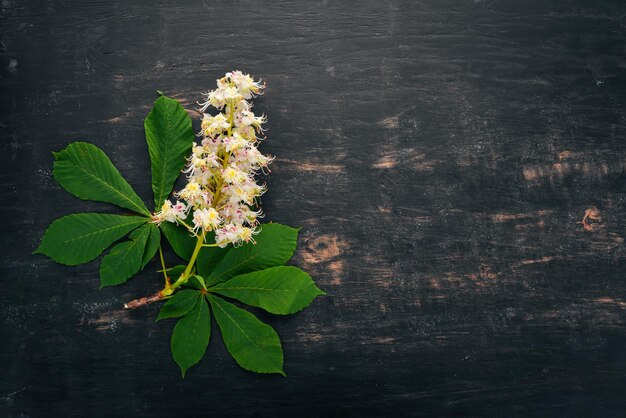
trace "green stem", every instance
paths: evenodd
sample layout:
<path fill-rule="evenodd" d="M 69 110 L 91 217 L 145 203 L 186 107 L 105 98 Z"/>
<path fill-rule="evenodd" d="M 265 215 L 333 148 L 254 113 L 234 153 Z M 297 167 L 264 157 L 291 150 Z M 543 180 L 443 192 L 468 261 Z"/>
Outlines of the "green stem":
<path fill-rule="evenodd" d="M 165 283 L 166 288 L 169 284 L 169 279 L 167 275 L 167 270 L 165 265 L 164 258 L 161 245 L 159 244 L 158 250 L 159 249 L 160 260 L 162 265 L 165 282 Z"/>
<path fill-rule="evenodd" d="M 169 286 L 166 286 L 163 292 L 165 296 L 169 296 L 179 287 L 187 282 L 196 260 L 198 255 L 200 251 L 203 246 L 205 235 L 204 230 L 203 233 L 199 236 L 195 247 L 191 257 L 187 266 L 185 270 L 178 279 L 174 283 Z"/>
<path fill-rule="evenodd" d="M 191 271 L 198 255 L 204 243 L 205 234 L 204 230 L 200 236 L 199 236 L 195 247 L 191 257 L 188 265 L 183 274 L 185 278 L 189 276 L 189 274 Z"/>

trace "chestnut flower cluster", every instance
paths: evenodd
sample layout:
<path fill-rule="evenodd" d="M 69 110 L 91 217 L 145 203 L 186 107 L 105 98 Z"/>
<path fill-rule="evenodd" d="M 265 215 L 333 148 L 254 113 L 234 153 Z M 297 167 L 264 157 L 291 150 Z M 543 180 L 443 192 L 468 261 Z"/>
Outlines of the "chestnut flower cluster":
<path fill-rule="evenodd" d="M 264 186 L 256 183 L 254 177 L 259 171 L 265 171 L 272 158 L 260 153 L 256 146 L 262 138 L 256 136 L 263 133 L 262 125 L 266 122 L 265 116 L 256 116 L 252 111 L 252 105 L 249 100 L 262 93 L 264 85 L 240 71 L 234 71 L 217 80 L 217 88 L 207 93 L 205 102 L 200 104 L 203 113 L 211 106 L 219 111 L 216 115 L 204 114 L 199 135 L 202 139 L 200 144 L 193 143 L 191 155 L 183 172 L 187 175 L 188 184 L 174 195 L 179 199 L 174 204 L 167 199 L 160 211 L 153 215 L 153 222 L 159 224 L 165 221 L 183 224 L 196 237 L 215 231 L 215 246 L 225 247 L 230 243 L 237 246 L 254 240 L 253 236 L 257 233 L 258 220 L 262 215 L 258 205 L 258 199 L 266 190 Z M 191 225 L 185 221 L 189 215 L 192 219 Z"/>

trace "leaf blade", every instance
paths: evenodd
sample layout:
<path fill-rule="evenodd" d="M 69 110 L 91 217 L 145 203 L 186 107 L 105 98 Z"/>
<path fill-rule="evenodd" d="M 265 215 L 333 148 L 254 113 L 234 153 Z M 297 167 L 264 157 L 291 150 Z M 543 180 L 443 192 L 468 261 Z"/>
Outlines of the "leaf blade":
<path fill-rule="evenodd" d="M 190 152 L 194 137 L 191 121 L 187 113 L 177 100 L 161 95 L 154 103 L 153 107 L 144 121 L 145 132 L 151 161 L 152 185 L 156 208 L 160 208 L 163 203 L 169 196 L 174 184 L 186 162 L 185 158 Z"/>
<path fill-rule="evenodd" d="M 56 181 L 67 191 L 80 199 L 100 201 L 114 204 L 124 208 L 150 217 L 150 213 L 141 199 L 122 176 L 105 153 L 95 145 L 83 142 L 73 142 L 61 151 L 55 154 L 56 159 L 53 170 L 53 175 Z"/>
<path fill-rule="evenodd" d="M 207 290 L 207 288 L 203 277 L 198 275 L 193 275 L 191 276 L 190 276 L 185 286 L 193 288 L 199 290 Z"/>
<path fill-rule="evenodd" d="M 124 283 L 140 270 L 145 249 L 150 233 L 150 224 L 146 224 L 132 232 L 129 240 L 115 245 L 103 259 L 100 268 L 100 288 Z"/>
<path fill-rule="evenodd" d="M 209 342 L 211 329 L 209 308 L 205 299 L 200 297 L 193 308 L 184 316 L 178 321 L 172 334 L 171 343 L 171 349 L 174 360 L 180 367 L 183 379 L 187 370 L 192 366 L 198 363 L 204 355 Z"/>
<path fill-rule="evenodd" d="M 162 306 L 156 320 L 157 322 L 163 319 L 172 318 L 183 316 L 189 312 L 197 304 L 197 298 L 201 296 L 200 292 L 190 289 L 186 289 L 177 292 Z"/>
<path fill-rule="evenodd" d="M 281 343 L 274 329 L 261 321 L 252 314 L 226 301 L 211 294 L 207 294 L 217 323 L 221 330 L 222 336 L 228 351 L 242 368 L 259 373 L 278 373 L 285 376 L 283 369 L 283 355 Z"/>
<path fill-rule="evenodd" d="M 172 281 L 176 281 L 186 269 L 187 265 L 177 265 L 175 266 L 170 268 L 166 270 L 166 274 L 168 278 Z M 164 270 L 159 270 L 160 273 Z"/>
<path fill-rule="evenodd" d="M 236 248 L 231 248 L 208 277 L 207 284 L 209 286 L 226 280 L 237 275 L 281 265 L 287 262 L 292 256 L 296 248 L 297 243 L 298 229 L 275 223 L 262 224 L 262 229 L 255 239 L 257 244 L 249 243 Z"/>
<path fill-rule="evenodd" d="M 163 222 L 160 226 L 161 230 L 174 251 L 180 258 L 187 261 L 191 258 L 196 242 L 196 238 L 190 235 L 190 233 L 184 226 L 178 225 L 168 222 Z"/>
<path fill-rule="evenodd" d="M 149 224 L 150 232 L 143 256 L 142 257 L 141 269 L 143 269 L 146 265 L 155 255 L 158 249 L 160 244 L 161 236 L 159 228 L 155 224 L 151 223 Z"/>
<path fill-rule="evenodd" d="M 67 265 L 76 265 L 85 263 L 94 259 L 113 243 L 125 235 L 148 221 L 148 219 L 143 217 L 90 213 L 80 213 L 65 216 L 54 221 L 45 232 L 40 245 L 34 253 L 42 253 L 59 263 Z"/>
<path fill-rule="evenodd" d="M 325 294 L 314 283 L 310 275 L 298 268 L 290 266 L 280 266 L 236 276 L 211 288 L 212 291 L 237 300 L 251 306 L 259 307 L 271 313 L 284 315 L 297 312 L 308 306 L 318 296 Z"/>

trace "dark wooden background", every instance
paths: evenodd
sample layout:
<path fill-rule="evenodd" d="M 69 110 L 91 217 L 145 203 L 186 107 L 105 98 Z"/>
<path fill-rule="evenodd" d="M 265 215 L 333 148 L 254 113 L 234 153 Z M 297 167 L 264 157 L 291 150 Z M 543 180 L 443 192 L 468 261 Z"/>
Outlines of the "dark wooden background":
<path fill-rule="evenodd" d="M 0 247 L 0 415 L 9 417 L 216 416 L 268 417 L 385 416 L 624 416 L 626 381 L 626 141 L 626 3 L 617 1 L 285 1 L 147 1 L 139 2 L 2 0 L 0 55 L 1 214 Z M 79 138 L 102 147 L 146 202 L 151 202 L 148 154 L 143 135 L 143 120 L 159 88 L 190 108 L 222 73 L 237 68 L 264 78 L 269 88 L 255 108 L 268 115 L 268 138 L 263 151 L 277 156 L 263 203 L 268 219 L 304 228 L 294 264 L 308 270 L 328 295 L 293 317 L 260 316 L 278 330 L 284 344 L 286 378 L 257 375 L 240 370 L 228 355 L 215 328 L 206 358 L 182 380 L 168 349 L 173 322 L 154 324 L 157 306 L 135 312 L 121 310 L 122 302 L 159 288 L 156 262 L 126 285 L 99 291 L 98 263 L 69 268 L 32 254 L 49 222 L 74 211 L 121 212 L 106 205 L 80 201 L 61 190 L 51 178 L 52 152 Z"/>

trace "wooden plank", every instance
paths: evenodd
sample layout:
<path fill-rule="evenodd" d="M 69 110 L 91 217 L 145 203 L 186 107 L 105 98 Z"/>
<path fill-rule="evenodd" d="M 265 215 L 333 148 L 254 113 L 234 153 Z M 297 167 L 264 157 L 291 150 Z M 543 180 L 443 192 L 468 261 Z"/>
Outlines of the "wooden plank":
<path fill-rule="evenodd" d="M 626 63 L 623 3 L 479 1 L 249 2 L 104 2 L 6 0 L 0 6 L 0 110 L 2 218 L 0 308 L 0 358 L 5 369 L 0 384 L 0 410 L 3 416 L 443 416 L 621 416 L 626 405 L 625 259 Z M 294 317 L 260 316 L 276 328 L 284 343 L 286 378 L 254 375 L 239 369 L 223 347 L 216 326 L 206 358 L 182 380 L 168 350 L 172 323 L 154 323 L 157 306 L 134 312 L 122 311 L 122 302 L 158 290 L 155 262 L 127 285 L 98 291 L 97 263 L 69 269 L 32 253 L 49 222 L 72 211 L 109 210 L 107 205 L 80 201 L 63 192 L 51 179 L 52 152 L 79 138 L 101 146 L 146 203 L 151 201 L 148 154 L 142 124 L 158 89 L 179 99 L 188 110 L 223 72 L 237 68 L 262 77 L 269 87 L 255 107 L 268 116 L 268 138 L 262 150 L 277 156 L 263 201 L 267 219 L 304 227 L 294 264 L 307 269 L 329 295 Z"/>

